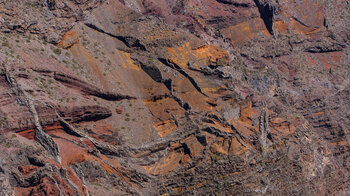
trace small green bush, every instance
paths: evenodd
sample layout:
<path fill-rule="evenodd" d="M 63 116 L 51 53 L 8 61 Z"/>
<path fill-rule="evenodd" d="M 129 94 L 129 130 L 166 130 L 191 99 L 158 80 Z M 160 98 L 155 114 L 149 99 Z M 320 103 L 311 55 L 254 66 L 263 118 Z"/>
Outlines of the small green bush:
<path fill-rule="evenodd" d="M 2 45 L 4 47 L 9 47 L 9 43 L 6 41 L 7 42 L 3 42 Z"/>
<path fill-rule="evenodd" d="M 61 53 L 61 49 L 57 48 L 56 47 L 53 51 L 55 54 L 60 55 Z"/>

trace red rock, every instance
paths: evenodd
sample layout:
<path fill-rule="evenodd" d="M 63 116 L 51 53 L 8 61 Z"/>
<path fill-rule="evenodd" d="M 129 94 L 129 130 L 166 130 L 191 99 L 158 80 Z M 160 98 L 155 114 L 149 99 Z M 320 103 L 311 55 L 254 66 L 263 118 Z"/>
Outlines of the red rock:
<path fill-rule="evenodd" d="M 28 166 L 20 166 L 19 165 L 18 170 L 25 175 L 28 175 L 32 173 L 38 169 L 38 167 L 36 166 L 30 165 L 26 165 Z"/>

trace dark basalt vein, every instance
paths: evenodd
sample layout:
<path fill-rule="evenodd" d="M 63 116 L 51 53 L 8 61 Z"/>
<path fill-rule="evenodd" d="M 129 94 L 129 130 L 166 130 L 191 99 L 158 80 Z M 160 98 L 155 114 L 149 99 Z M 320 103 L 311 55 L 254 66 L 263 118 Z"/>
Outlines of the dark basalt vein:
<path fill-rule="evenodd" d="M 180 67 L 174 63 L 169 62 L 167 59 L 162 58 L 158 58 L 159 61 L 165 65 L 177 71 L 187 78 L 192 84 L 198 92 L 207 97 L 207 96 L 201 89 L 194 79 L 195 78 L 193 78 L 189 75 Z"/>
<path fill-rule="evenodd" d="M 216 0 L 217 2 L 228 5 L 234 5 L 236 7 L 243 7 L 248 8 L 249 6 L 249 4 L 247 3 L 241 3 L 233 2 L 226 0 Z"/>
<path fill-rule="evenodd" d="M 119 101 L 125 99 L 134 99 L 136 98 L 126 95 L 115 94 L 110 92 L 105 92 L 98 89 L 98 88 L 91 85 L 85 82 L 73 77 L 63 74 L 55 72 L 54 75 L 54 79 L 61 82 L 65 83 L 69 85 L 72 85 L 81 89 L 82 92 L 104 99 L 112 101 Z"/>
<path fill-rule="evenodd" d="M 276 9 L 272 4 L 263 0 L 254 0 L 254 1 L 258 8 L 260 13 L 260 16 L 263 20 L 267 29 L 271 35 L 274 35 L 274 31 L 273 27 L 274 17 Z"/>
<path fill-rule="evenodd" d="M 117 39 L 121 41 L 126 45 L 131 48 L 136 48 L 145 51 L 146 49 L 146 48 L 140 41 L 140 40 L 134 37 L 128 36 L 123 36 L 117 35 L 107 32 L 93 24 L 89 23 L 85 23 L 86 26 L 99 32 L 110 36 Z"/>
<path fill-rule="evenodd" d="M 120 101 L 126 99 L 128 100 L 135 99 L 137 98 L 127 95 L 117 94 L 112 92 L 104 91 L 97 87 L 84 81 L 69 75 L 55 71 L 47 70 L 42 70 L 34 69 L 32 70 L 43 74 L 44 75 L 51 77 L 69 87 L 78 89 L 84 93 L 110 101 Z"/>

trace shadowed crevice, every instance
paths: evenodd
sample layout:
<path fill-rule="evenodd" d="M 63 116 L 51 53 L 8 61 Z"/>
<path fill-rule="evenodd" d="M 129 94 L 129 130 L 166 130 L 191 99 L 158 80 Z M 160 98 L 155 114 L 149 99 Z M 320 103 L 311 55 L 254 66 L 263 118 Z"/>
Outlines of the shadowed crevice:
<path fill-rule="evenodd" d="M 274 17 L 274 13 L 276 8 L 269 3 L 265 2 L 261 0 L 254 0 L 255 3 L 258 8 L 260 15 L 261 19 L 262 18 L 267 29 L 271 35 L 274 35 L 273 25 Z"/>
<path fill-rule="evenodd" d="M 85 23 L 86 26 L 101 33 L 108 35 L 121 41 L 127 46 L 131 48 L 137 48 L 144 51 L 146 50 L 146 48 L 140 41 L 140 40 L 134 37 L 128 36 L 120 36 L 107 32 L 93 24 L 89 23 Z"/>
<path fill-rule="evenodd" d="M 177 65 L 168 61 L 167 59 L 162 58 L 158 58 L 159 61 L 165 65 L 177 71 L 187 78 L 192 84 L 198 92 L 207 97 L 208 96 L 204 93 L 203 92 L 199 86 L 194 79 L 183 70 Z"/>

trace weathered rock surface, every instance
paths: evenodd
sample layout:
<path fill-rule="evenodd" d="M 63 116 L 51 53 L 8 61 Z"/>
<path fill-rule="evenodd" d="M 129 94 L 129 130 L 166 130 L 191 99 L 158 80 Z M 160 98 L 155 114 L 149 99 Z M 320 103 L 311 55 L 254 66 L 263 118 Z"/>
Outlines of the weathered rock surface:
<path fill-rule="evenodd" d="M 334 0 L 206 0 L 200 1 L 130 0 L 46 1 L 30 0 L 26 1 L 0 1 L 0 71 L 0 195 L 250 195 L 348 195 L 350 188 L 350 168 L 349 162 L 350 130 L 350 6 L 348 1 Z"/>

